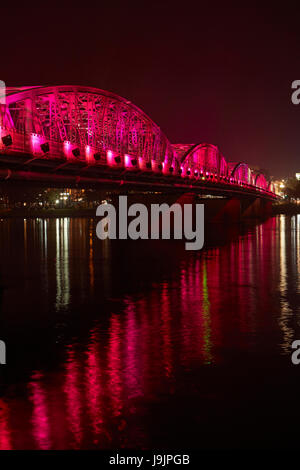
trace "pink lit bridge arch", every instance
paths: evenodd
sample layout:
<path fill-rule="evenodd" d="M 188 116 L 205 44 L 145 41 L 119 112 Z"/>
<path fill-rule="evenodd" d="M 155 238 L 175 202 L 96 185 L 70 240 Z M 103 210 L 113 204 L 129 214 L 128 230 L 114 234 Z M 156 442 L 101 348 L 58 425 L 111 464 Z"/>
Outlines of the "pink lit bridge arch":
<path fill-rule="evenodd" d="M 190 144 L 171 144 L 159 127 L 143 111 L 126 99 L 104 90 L 79 86 L 35 86 L 6 88 L 6 100 L 1 100 L 0 109 L 0 178 L 7 180 L 23 180 L 51 184 L 72 185 L 100 185 L 134 187 L 145 189 L 193 191 L 201 193 L 210 192 L 218 194 L 230 193 L 255 195 L 264 198 L 277 199 L 277 188 L 261 173 L 256 173 L 244 162 L 233 163 L 226 160 L 217 147 L 208 143 Z"/>

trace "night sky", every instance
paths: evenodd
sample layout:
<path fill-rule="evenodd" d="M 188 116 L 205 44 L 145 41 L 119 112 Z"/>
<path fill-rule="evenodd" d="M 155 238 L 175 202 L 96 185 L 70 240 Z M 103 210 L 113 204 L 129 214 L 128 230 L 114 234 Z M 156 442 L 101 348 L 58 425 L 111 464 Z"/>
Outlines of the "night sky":
<path fill-rule="evenodd" d="M 285 4 L 283 8 L 257 5 L 233 7 L 226 1 L 219 7 L 215 1 L 193 4 L 187 1 L 179 2 L 98 2 L 98 8 L 52 7 L 49 3 L 43 8 L 10 8 L 1 6 L 1 78 L 8 86 L 23 85 L 57 85 L 68 84 L 92 86 L 108 90 L 127 98 L 141 108 L 160 126 L 172 143 L 186 143 L 207 142 L 217 145 L 228 160 L 245 162 L 268 169 L 271 175 L 283 177 L 300 170 L 300 107 L 291 103 L 291 82 L 300 78 L 300 28 L 297 11 Z"/>

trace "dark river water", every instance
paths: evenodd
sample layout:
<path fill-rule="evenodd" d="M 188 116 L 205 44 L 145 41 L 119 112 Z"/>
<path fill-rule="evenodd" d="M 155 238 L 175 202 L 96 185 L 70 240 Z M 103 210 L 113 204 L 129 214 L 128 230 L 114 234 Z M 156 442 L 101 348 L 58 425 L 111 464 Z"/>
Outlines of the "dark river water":
<path fill-rule="evenodd" d="M 211 226 L 206 234 L 205 249 L 198 252 L 186 252 L 181 241 L 99 241 L 95 235 L 96 220 L 86 218 L 34 219 L 9 219 L 0 221 L 0 276 L 1 298 L 0 337 L 7 344 L 7 365 L 0 365 L 0 449 L 119 449 L 123 448 L 156 449 L 282 448 L 298 446 L 300 366 L 291 363 L 291 342 L 300 338 L 300 216 L 276 216 L 261 224 L 226 227 L 222 225 Z"/>

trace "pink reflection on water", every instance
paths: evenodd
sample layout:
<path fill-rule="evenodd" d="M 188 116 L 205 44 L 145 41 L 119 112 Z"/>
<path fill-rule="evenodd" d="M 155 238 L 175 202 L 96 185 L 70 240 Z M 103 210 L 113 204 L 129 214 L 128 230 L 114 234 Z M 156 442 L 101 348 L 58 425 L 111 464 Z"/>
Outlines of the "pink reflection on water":
<path fill-rule="evenodd" d="M 165 374 L 169 379 L 171 377 L 173 368 L 172 361 L 172 353 L 171 330 L 171 323 L 170 300 L 170 296 L 168 290 L 168 284 L 164 283 L 162 287 L 161 296 L 161 307 L 162 325 L 161 332 L 162 330 L 163 350 L 162 348 L 163 354 L 163 358 Z"/>
<path fill-rule="evenodd" d="M 113 314 L 111 318 L 109 332 L 108 360 L 108 373 L 109 379 L 108 386 L 110 398 L 112 403 L 112 407 L 114 416 L 120 416 L 123 405 L 122 402 L 122 374 L 121 351 L 121 336 L 120 338 L 121 330 L 120 320 L 117 315 Z"/>
<path fill-rule="evenodd" d="M 82 380 L 79 374 L 80 366 L 75 357 L 75 352 L 72 345 L 68 347 L 67 354 L 67 358 L 65 366 L 65 381 L 63 389 L 66 396 L 67 408 L 67 418 L 74 441 L 72 444 L 72 448 L 78 448 L 82 440 L 81 413 L 82 408 L 81 401 L 80 384 Z"/>
<path fill-rule="evenodd" d="M 91 419 L 93 431 L 96 436 L 99 435 L 103 427 L 103 413 L 101 399 L 102 384 L 101 383 L 101 372 L 99 352 L 99 346 L 100 340 L 96 330 L 91 330 L 90 339 L 87 350 L 86 371 L 86 390 L 87 406 Z M 94 438 L 94 444 L 98 443 L 98 439 Z"/>
<path fill-rule="evenodd" d="M 131 398 L 142 395 L 143 385 L 141 382 L 141 368 L 139 362 L 141 358 L 139 354 L 140 349 L 140 345 L 138 340 L 140 331 L 138 327 L 135 310 L 135 304 L 127 298 L 126 302 L 127 306 L 126 311 L 127 316 L 125 330 L 126 328 L 126 333 L 125 346 L 126 350 L 125 355 L 125 380 L 128 390 L 128 397 Z"/>
<path fill-rule="evenodd" d="M 32 431 L 33 437 L 37 444 L 40 449 L 44 450 L 51 449 L 52 445 L 50 434 L 50 429 L 49 416 L 46 392 L 44 390 L 42 384 L 43 376 L 40 372 L 36 372 L 32 375 L 32 379 L 28 384 L 30 392 L 30 399 L 33 405 L 32 420 Z"/>
<path fill-rule="evenodd" d="M 12 447 L 11 442 L 11 435 L 8 422 L 8 417 L 9 409 L 7 405 L 4 401 L 0 399 L 0 450 L 11 450 Z"/>

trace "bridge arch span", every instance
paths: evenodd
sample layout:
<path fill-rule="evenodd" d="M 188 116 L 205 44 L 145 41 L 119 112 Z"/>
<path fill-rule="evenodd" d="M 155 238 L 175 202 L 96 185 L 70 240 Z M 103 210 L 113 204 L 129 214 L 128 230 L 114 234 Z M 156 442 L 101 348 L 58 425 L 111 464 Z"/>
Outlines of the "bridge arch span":
<path fill-rule="evenodd" d="M 265 190 L 269 190 L 269 183 L 266 178 L 264 174 L 260 172 L 255 177 L 255 183 L 254 181 L 255 186 L 259 189 Z"/>
<path fill-rule="evenodd" d="M 236 182 L 241 182 L 245 184 L 252 184 L 252 173 L 250 168 L 247 164 L 243 162 L 239 162 L 232 167 L 231 176 L 232 179 Z"/>
<path fill-rule="evenodd" d="M 205 143 L 201 143 L 189 146 L 185 145 L 175 145 L 173 146 L 177 152 L 180 165 L 184 175 L 195 176 L 204 176 L 214 178 L 226 178 L 228 175 L 228 165 L 226 160 L 217 147 L 211 144 Z"/>
<path fill-rule="evenodd" d="M 144 184 L 147 179 L 155 185 L 161 175 L 162 184 L 173 187 L 175 183 L 178 187 L 194 185 L 201 192 L 201 186 L 212 189 L 214 185 L 217 191 L 229 191 L 228 186 L 249 183 L 251 191 L 273 190 L 262 173 L 255 175 L 246 164 L 241 162 L 237 164 L 228 162 L 216 146 L 208 143 L 172 145 L 160 128 L 143 111 L 126 99 L 107 91 L 89 87 L 65 86 L 12 87 L 6 89 L 5 102 L 0 103 L 0 170 L 10 179 L 17 167 L 22 170 L 14 178 L 29 179 L 29 169 L 36 173 L 50 173 L 53 180 L 59 180 L 62 172 L 74 174 L 81 178 L 88 174 L 89 178 L 97 180 L 98 174 L 108 183 L 119 178 L 121 184 L 136 177 L 136 185 Z"/>
<path fill-rule="evenodd" d="M 75 86 L 61 86 L 45 87 L 32 87 L 8 88 L 7 92 L 5 109 L 1 106 L 0 121 L 2 133 L 8 131 L 14 134 L 13 138 L 20 150 L 26 152 L 30 151 L 34 154 L 44 154 L 41 145 L 46 142 L 49 146 L 49 155 L 61 158 L 94 161 L 116 165 L 120 164 L 130 167 L 137 167 L 161 171 L 164 163 L 173 160 L 173 150 L 169 141 L 157 125 L 140 109 L 129 101 L 112 93 L 94 88 Z"/>

